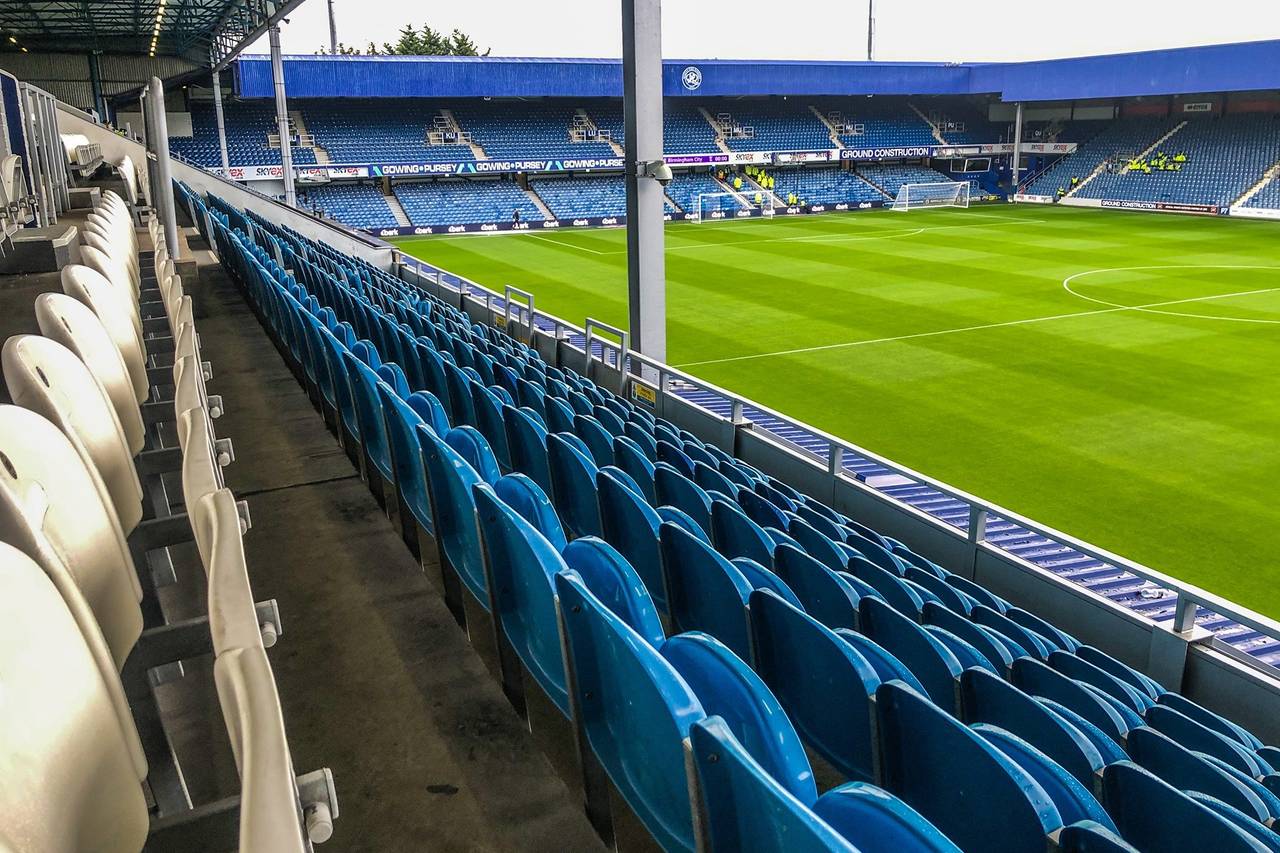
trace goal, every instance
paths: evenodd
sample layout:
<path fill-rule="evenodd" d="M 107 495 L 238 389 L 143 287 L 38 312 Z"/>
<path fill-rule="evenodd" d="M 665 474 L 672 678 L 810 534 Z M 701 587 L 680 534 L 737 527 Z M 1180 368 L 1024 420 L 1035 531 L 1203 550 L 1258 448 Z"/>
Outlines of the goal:
<path fill-rule="evenodd" d="M 905 211 L 929 207 L 969 207 L 969 182 L 937 182 L 935 183 L 907 183 L 901 185 L 892 204 L 892 209 L 896 211 Z"/>
<path fill-rule="evenodd" d="M 745 189 L 736 193 L 710 193 L 697 195 L 697 207 L 691 212 L 695 214 L 692 221 L 702 223 L 730 220 L 746 215 L 757 215 L 750 212 L 758 209 L 763 216 L 772 216 L 779 205 L 776 195 L 752 189 Z"/>

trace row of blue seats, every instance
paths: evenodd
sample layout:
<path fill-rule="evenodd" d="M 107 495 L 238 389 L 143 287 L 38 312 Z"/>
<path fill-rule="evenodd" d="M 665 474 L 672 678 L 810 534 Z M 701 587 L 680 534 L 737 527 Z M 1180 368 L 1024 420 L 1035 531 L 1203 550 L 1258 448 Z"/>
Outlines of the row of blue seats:
<path fill-rule="evenodd" d="M 725 838 L 774 838 L 795 819 L 805 832 L 836 833 L 874 850 L 864 832 L 887 821 L 905 828 L 917 849 L 951 849 L 938 828 L 964 849 L 1026 849 L 1027 840 L 1060 831 L 1081 849 L 1127 849 L 1114 830 L 1146 850 L 1156 841 L 1213 831 L 1226 849 L 1253 849 L 1277 813 L 1263 794 L 1274 779 L 1266 747 L 1238 728 L 1036 618 L 571 373 L 548 366 L 530 350 L 350 258 L 229 210 L 243 227 L 216 235 L 224 263 L 241 263 L 238 277 L 273 328 L 382 493 L 439 544 L 445 593 L 469 598 L 466 614 L 488 614 L 527 673 L 522 689 L 538 688 L 579 727 L 622 796 L 668 849 L 690 848 L 693 840 L 680 743 L 686 736 L 714 756 L 692 781 L 717 849 L 737 849 Z M 855 786 L 878 781 L 924 816 L 872 789 L 842 786 L 817 798 L 801 744 L 805 743 Z M 974 815 L 975 801 L 1017 825 L 1002 847 L 992 847 L 991 826 Z M 893 804 L 850 823 L 840 818 L 869 809 L 867 801 Z M 684 634 L 667 639 L 659 613 Z M 934 772 L 955 782 L 939 789 Z M 285 257 L 291 277 L 271 257 Z"/>

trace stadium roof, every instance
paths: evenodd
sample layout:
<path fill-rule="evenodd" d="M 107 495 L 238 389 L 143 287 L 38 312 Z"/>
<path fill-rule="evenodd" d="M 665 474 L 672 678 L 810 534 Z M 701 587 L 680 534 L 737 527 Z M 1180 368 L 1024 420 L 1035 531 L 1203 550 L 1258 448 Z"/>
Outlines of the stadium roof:
<path fill-rule="evenodd" d="M 267 27 L 297 7 L 303 0 L 88 0 L 44 2 L 37 0 L 0 0 L 0 49 L 36 53 L 100 52 L 118 54 L 178 56 L 194 62 L 222 65 L 266 31 Z"/>
<path fill-rule="evenodd" d="M 1280 89 L 1280 40 L 1016 63 L 863 62 L 693 59 L 664 61 L 664 94 L 670 96 L 859 95 L 948 95 L 997 94 L 1007 101 L 1068 100 Z M 622 91 L 621 61 L 614 59 L 481 57 L 327 56 L 290 56 L 285 61 L 286 86 L 290 97 L 621 97 Z M 245 98 L 264 98 L 273 95 L 269 63 L 265 56 L 245 56 L 236 63 L 238 93 Z"/>

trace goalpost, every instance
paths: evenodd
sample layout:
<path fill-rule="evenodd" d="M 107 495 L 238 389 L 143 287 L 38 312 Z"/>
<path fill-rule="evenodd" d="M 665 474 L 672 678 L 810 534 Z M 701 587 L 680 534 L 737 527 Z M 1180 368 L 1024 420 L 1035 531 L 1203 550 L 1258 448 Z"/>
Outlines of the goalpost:
<path fill-rule="evenodd" d="M 967 208 L 969 204 L 969 194 L 970 186 L 968 182 L 938 182 L 934 183 L 902 183 L 892 204 L 892 209 L 896 211 L 905 211 L 929 207 L 954 207 Z"/>
<path fill-rule="evenodd" d="M 736 193 L 723 192 L 699 194 L 696 200 L 697 204 L 692 222 L 703 223 L 736 219 L 741 211 L 761 210 L 763 216 L 771 216 L 780 205 L 774 194 L 745 189 Z"/>

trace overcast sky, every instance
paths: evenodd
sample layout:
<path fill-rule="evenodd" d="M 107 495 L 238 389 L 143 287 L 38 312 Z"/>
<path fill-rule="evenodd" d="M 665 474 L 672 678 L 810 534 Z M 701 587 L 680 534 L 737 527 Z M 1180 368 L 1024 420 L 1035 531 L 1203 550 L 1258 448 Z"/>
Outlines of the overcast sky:
<path fill-rule="evenodd" d="M 1013 60 L 1097 54 L 1179 46 L 1280 38 L 1280 17 L 1276 0 L 1216 0 L 1211 5 L 1182 0 L 1153 4 L 1146 0 L 1073 0 L 1058 2 L 964 4 L 949 0 L 876 0 L 876 59 L 948 61 Z M 425 24 L 447 31 L 458 27 L 497 56 L 618 57 L 621 53 L 619 0 L 484 0 L 435 4 L 412 0 L 334 0 L 339 39 L 348 44 L 391 41 L 403 23 Z M 665 0 L 663 7 L 663 55 L 672 58 L 865 59 L 867 0 L 839 0 L 795 7 L 777 0 Z M 327 0 L 306 0 L 282 28 L 282 44 L 287 53 L 313 53 L 328 42 Z M 266 53 L 265 37 L 249 51 Z"/>

